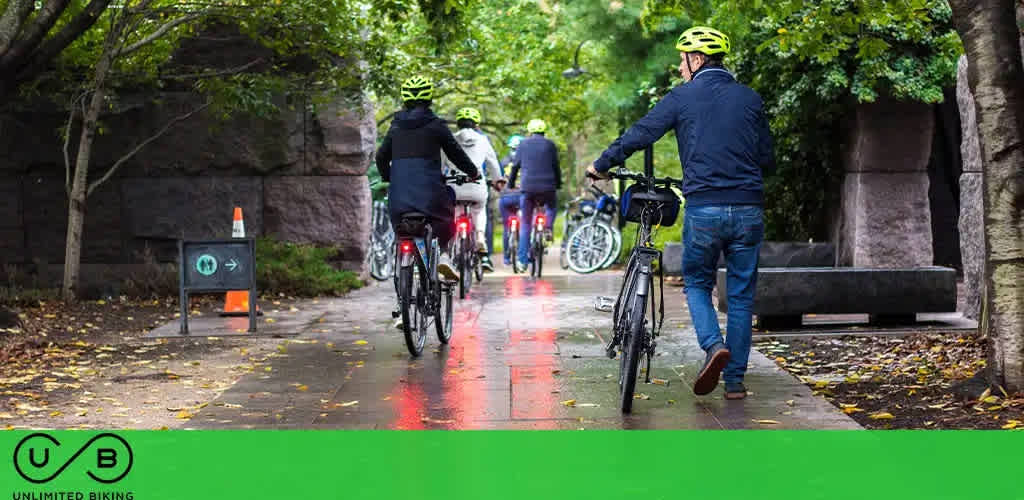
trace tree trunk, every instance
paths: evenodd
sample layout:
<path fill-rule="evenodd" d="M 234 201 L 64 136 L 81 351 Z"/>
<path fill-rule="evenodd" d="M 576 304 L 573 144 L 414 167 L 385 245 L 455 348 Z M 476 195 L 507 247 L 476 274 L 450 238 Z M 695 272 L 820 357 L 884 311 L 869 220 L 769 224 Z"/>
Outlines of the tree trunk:
<path fill-rule="evenodd" d="M 70 302 L 78 299 L 82 240 L 88 183 L 88 176 L 91 153 L 99 118 L 105 99 L 105 81 L 114 57 L 112 51 L 105 50 L 97 63 L 93 84 L 94 89 L 89 105 L 84 114 L 81 134 L 75 161 L 75 168 L 68 196 L 68 219 L 62 290 L 63 299 Z"/>
<path fill-rule="evenodd" d="M 974 95 L 982 157 L 986 253 L 985 282 L 980 329 L 990 337 L 988 366 L 992 384 L 1001 385 L 1011 392 L 1024 391 L 1024 77 L 1019 30 L 1015 22 L 1015 0 L 950 0 L 956 28 L 963 42 L 968 60 L 968 82 Z"/>

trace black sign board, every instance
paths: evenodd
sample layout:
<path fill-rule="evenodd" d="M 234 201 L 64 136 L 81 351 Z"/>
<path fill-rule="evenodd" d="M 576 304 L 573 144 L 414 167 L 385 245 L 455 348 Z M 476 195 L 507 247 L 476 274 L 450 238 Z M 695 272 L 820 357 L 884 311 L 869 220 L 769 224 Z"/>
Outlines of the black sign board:
<path fill-rule="evenodd" d="M 251 238 L 234 238 L 223 240 L 214 240 L 192 241 L 179 240 L 179 268 L 182 335 L 188 335 L 188 299 L 190 292 L 225 292 L 235 290 L 249 290 L 250 303 L 254 301 L 256 296 L 255 283 L 255 241 Z M 249 331 L 256 332 L 256 304 L 250 304 L 249 311 L 250 324 Z"/>

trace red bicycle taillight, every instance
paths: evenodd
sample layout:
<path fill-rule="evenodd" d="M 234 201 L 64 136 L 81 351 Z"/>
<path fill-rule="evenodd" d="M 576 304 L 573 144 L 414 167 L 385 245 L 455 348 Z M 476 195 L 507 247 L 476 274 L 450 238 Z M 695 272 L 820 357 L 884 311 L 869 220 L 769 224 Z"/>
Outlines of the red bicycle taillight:
<path fill-rule="evenodd" d="M 518 226 L 518 218 L 514 217 L 510 217 L 509 222 L 510 227 L 515 228 Z"/>
<path fill-rule="evenodd" d="M 543 216 L 537 216 L 536 219 L 536 224 L 539 228 L 543 229 L 545 226 L 545 217 Z"/>
<path fill-rule="evenodd" d="M 413 245 L 411 241 L 402 241 L 400 245 L 400 249 L 402 254 L 408 254 L 412 253 Z"/>
<path fill-rule="evenodd" d="M 468 229 L 469 224 L 467 220 L 463 219 L 458 222 L 458 227 L 460 231 L 467 231 Z"/>

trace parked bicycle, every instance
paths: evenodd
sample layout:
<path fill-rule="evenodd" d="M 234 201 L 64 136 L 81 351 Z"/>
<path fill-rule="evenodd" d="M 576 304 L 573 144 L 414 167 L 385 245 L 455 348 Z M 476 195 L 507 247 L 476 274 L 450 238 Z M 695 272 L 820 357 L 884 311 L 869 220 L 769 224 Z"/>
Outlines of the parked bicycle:
<path fill-rule="evenodd" d="M 393 277 L 395 269 L 395 234 L 391 225 L 386 200 L 384 201 L 374 201 L 371 214 L 371 222 L 370 243 L 367 256 L 371 276 L 378 281 L 384 281 Z"/>
<path fill-rule="evenodd" d="M 397 239 L 395 287 L 398 298 L 399 310 L 393 313 L 394 318 L 401 316 L 403 331 L 407 348 L 414 358 L 421 355 L 429 328 L 433 323 L 439 340 L 443 344 L 449 343 L 452 337 L 453 309 L 453 284 L 439 279 L 437 265 L 440 249 L 427 215 L 415 211 L 402 215 L 395 231 Z"/>
<path fill-rule="evenodd" d="M 612 222 L 614 215 L 618 208 L 618 202 L 615 197 L 605 192 L 595 185 L 591 185 L 588 189 L 595 195 L 595 201 L 583 200 L 579 197 L 579 212 L 570 216 L 567 208 L 567 217 L 572 217 L 574 221 L 567 223 L 562 241 L 562 257 L 564 261 L 563 268 L 570 268 L 575 272 L 585 274 L 611 266 L 619 256 L 622 244 L 621 232 Z"/>
<path fill-rule="evenodd" d="M 459 276 L 459 299 L 465 299 L 472 286 L 474 275 L 478 283 L 482 281 L 483 276 L 482 259 L 477 247 L 475 228 L 473 224 L 473 218 L 470 210 L 477 203 L 469 200 L 457 200 L 456 203 L 462 207 L 462 212 L 458 216 L 456 222 L 456 230 L 455 249 L 453 255 L 453 260 L 458 270 Z M 446 181 L 460 185 L 471 182 L 467 176 L 459 174 L 444 177 Z"/>
<path fill-rule="evenodd" d="M 664 293 L 660 262 L 662 252 L 653 245 L 655 227 L 673 225 L 679 214 L 681 202 L 671 187 L 681 185 L 681 179 L 657 178 L 620 169 L 609 173 L 611 177 L 634 182 L 622 196 L 622 215 L 626 221 L 639 224 L 636 243 L 628 259 L 619 294 L 613 305 L 613 334 L 606 347 L 606 354 L 612 359 L 620 355 L 619 389 L 621 410 L 625 413 L 631 412 L 637 378 L 642 373 L 649 384 L 657 340 L 664 321 Z M 606 311 L 611 299 L 598 297 L 597 309 Z M 659 281 L 659 298 L 654 297 L 654 275 L 656 268 Z M 648 302 L 650 303 L 650 316 L 646 315 Z M 643 357 L 643 370 L 639 369 Z M 658 317 L 654 314 L 657 305 Z"/>

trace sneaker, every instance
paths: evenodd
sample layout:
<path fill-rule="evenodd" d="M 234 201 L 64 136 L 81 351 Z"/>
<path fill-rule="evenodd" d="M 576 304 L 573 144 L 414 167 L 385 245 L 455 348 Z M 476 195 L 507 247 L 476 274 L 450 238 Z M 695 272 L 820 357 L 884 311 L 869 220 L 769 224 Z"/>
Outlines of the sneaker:
<path fill-rule="evenodd" d="M 725 399 L 732 400 L 737 400 L 744 399 L 747 395 L 747 391 L 742 382 L 736 382 L 732 383 L 728 382 L 725 385 Z"/>
<path fill-rule="evenodd" d="M 511 266 L 512 262 L 512 260 L 508 257 L 507 256 L 503 258 L 503 262 L 505 266 Z"/>
<path fill-rule="evenodd" d="M 494 268 L 489 256 L 484 255 L 481 260 L 481 265 L 484 271 L 489 272 L 493 272 Z"/>
<path fill-rule="evenodd" d="M 447 252 L 445 252 L 440 254 L 438 261 L 438 274 L 444 279 L 453 281 L 457 281 L 459 278 L 452 264 L 451 259 Z"/>
<path fill-rule="evenodd" d="M 693 389 L 694 393 L 698 395 L 705 395 L 711 393 L 717 386 L 721 372 L 729 361 L 731 355 L 729 351 L 722 342 L 713 345 L 707 352 L 706 360 L 703 367 L 694 384 Z"/>
<path fill-rule="evenodd" d="M 549 229 L 548 229 L 546 230 L 545 231 L 545 237 L 548 242 L 553 242 L 553 231 Z"/>

